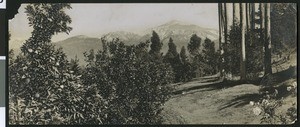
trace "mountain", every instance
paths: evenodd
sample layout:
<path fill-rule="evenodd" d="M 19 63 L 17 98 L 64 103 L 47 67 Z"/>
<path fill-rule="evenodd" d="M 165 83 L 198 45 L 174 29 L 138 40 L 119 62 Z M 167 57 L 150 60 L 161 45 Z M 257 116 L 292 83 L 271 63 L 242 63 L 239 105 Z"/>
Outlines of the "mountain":
<path fill-rule="evenodd" d="M 83 35 L 74 36 L 64 40 L 58 42 L 54 42 L 57 48 L 62 47 L 64 51 L 67 55 L 69 59 L 75 58 L 76 55 L 79 60 L 81 65 L 85 64 L 84 57 L 83 53 L 92 49 L 96 51 L 102 49 L 102 45 L 101 38 L 103 37 L 109 41 L 115 38 L 119 38 L 123 42 L 128 45 L 137 44 L 140 42 L 144 42 L 151 39 L 152 33 L 153 30 L 157 32 L 160 38 L 163 43 L 162 52 L 166 53 L 168 49 L 168 41 L 171 36 L 177 47 L 177 51 L 180 52 L 181 47 L 184 46 L 187 48 L 187 44 L 189 43 L 190 38 L 192 34 L 196 34 L 201 38 L 203 43 L 206 37 L 210 39 L 215 42 L 216 49 L 218 49 L 219 44 L 217 40 L 218 40 L 218 31 L 214 29 L 206 28 L 201 27 L 196 25 L 175 20 L 171 21 L 156 27 L 144 30 L 138 34 L 130 32 L 124 31 L 117 31 L 104 34 L 98 38 L 94 37 L 90 37 Z M 10 50 L 20 46 L 23 43 L 17 42 L 19 43 L 15 42 L 16 46 L 10 47 Z"/>
<path fill-rule="evenodd" d="M 111 32 L 103 35 L 99 38 L 103 37 L 108 41 L 110 41 L 115 38 L 118 38 L 125 43 L 131 45 L 131 44 L 135 44 L 139 42 L 141 37 L 143 37 L 139 35 L 131 32 L 123 31 L 117 31 L 115 32 Z"/>
<path fill-rule="evenodd" d="M 69 59 L 74 59 L 76 55 L 79 60 L 79 64 L 82 65 L 85 63 L 84 58 L 84 57 L 83 53 L 86 52 L 91 51 L 89 50 L 94 49 L 95 52 L 102 49 L 102 43 L 100 38 L 94 38 L 82 35 L 78 35 L 80 36 L 76 36 L 54 43 L 55 44 L 57 48 L 62 47 L 64 52 L 66 53 Z"/>
<path fill-rule="evenodd" d="M 100 38 L 96 38 L 90 37 L 83 35 L 79 35 L 77 36 L 71 37 L 67 39 L 52 43 L 56 45 L 56 48 L 58 48 L 62 47 L 64 52 L 65 52 L 69 59 L 74 59 L 77 55 L 77 57 L 80 61 L 79 62 L 80 65 L 84 65 L 85 64 L 84 57 L 83 53 L 89 51 L 94 48 L 95 52 L 102 49 L 102 43 Z M 9 49 L 13 49 L 14 51 L 14 56 L 18 55 L 21 51 L 20 48 L 23 44 L 26 41 L 24 40 L 10 40 L 9 43 Z"/>
<path fill-rule="evenodd" d="M 142 37 L 143 38 L 145 38 L 142 40 L 150 39 L 153 30 L 157 32 L 160 37 L 160 38 L 163 43 L 162 51 L 165 53 L 167 52 L 168 48 L 168 42 L 170 37 L 172 37 L 173 40 L 177 47 L 177 51 L 180 52 L 181 47 L 184 46 L 187 48 L 187 44 L 189 43 L 190 39 L 190 38 L 193 34 L 197 34 L 202 40 L 203 43 L 206 37 L 210 39 L 215 42 L 215 47 L 217 50 L 219 46 L 218 39 L 218 31 L 214 29 L 206 28 L 201 27 L 196 25 L 191 24 L 175 20 L 173 20 L 171 21 L 157 27 L 151 28 L 152 29 L 148 29 L 143 33 L 147 34 Z"/>

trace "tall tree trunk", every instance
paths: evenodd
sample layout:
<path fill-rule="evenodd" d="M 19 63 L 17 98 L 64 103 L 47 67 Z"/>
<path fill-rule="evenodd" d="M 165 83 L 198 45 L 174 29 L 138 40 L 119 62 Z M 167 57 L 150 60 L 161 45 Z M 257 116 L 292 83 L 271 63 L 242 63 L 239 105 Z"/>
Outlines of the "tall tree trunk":
<path fill-rule="evenodd" d="M 251 5 L 251 30 L 254 30 L 255 28 L 255 3 L 250 3 Z"/>
<path fill-rule="evenodd" d="M 245 43 L 245 34 L 246 22 L 246 18 L 245 3 L 240 3 L 240 20 L 241 36 L 241 55 L 240 59 L 241 57 L 240 64 L 240 70 L 241 80 L 245 80 L 246 78 L 246 58 Z"/>
<path fill-rule="evenodd" d="M 219 48 L 221 49 L 222 33 L 222 28 L 220 27 L 222 27 L 221 23 L 222 24 L 221 18 L 222 8 L 221 3 L 218 3 L 218 12 L 219 26 Z"/>
<path fill-rule="evenodd" d="M 223 3 L 224 7 L 224 11 L 223 15 L 224 19 L 224 25 L 223 23 L 224 27 L 224 47 L 223 45 L 224 49 L 224 53 L 228 54 L 226 53 L 228 53 L 228 20 L 227 7 L 226 3 Z M 230 59 L 229 61 L 228 56 L 227 56 L 224 58 L 224 62 L 227 63 L 229 63 Z"/>
<path fill-rule="evenodd" d="M 254 44 L 253 43 L 253 35 L 254 27 L 253 29 L 254 25 L 253 23 L 254 21 L 253 13 L 254 15 L 253 11 L 253 7 L 254 3 L 248 3 L 248 21 L 247 22 L 249 26 L 248 27 L 248 33 L 250 45 Z"/>
<path fill-rule="evenodd" d="M 219 62 L 219 66 L 220 76 L 223 77 L 223 74 L 222 69 L 223 71 L 222 64 L 222 57 L 223 59 L 222 54 L 222 49 L 223 51 L 222 46 L 222 42 L 221 44 L 222 40 L 222 4 L 220 3 L 218 3 L 218 14 L 219 18 L 218 16 L 219 20 L 219 49 L 221 57 L 220 56 Z"/>
<path fill-rule="evenodd" d="M 239 15 L 238 11 L 239 9 L 239 4 L 237 3 L 233 3 L 233 28 L 239 27 L 237 26 L 239 22 L 240 21 L 238 21 L 240 16 Z M 238 45 L 240 44 L 237 43 L 232 44 L 234 45 L 234 52 L 233 50 L 234 54 L 239 54 L 240 50 L 239 52 L 239 49 Z M 231 72 L 232 71 L 232 67 L 230 67 Z"/>
<path fill-rule="evenodd" d="M 248 4 L 250 3 L 245 3 L 246 19 L 246 31 L 248 31 L 250 23 L 249 22 L 249 8 Z"/>
<path fill-rule="evenodd" d="M 265 75 L 268 74 L 272 74 L 271 57 L 271 36 L 270 19 L 270 3 L 265 3 L 265 41 L 264 45 L 265 51 Z"/>
<path fill-rule="evenodd" d="M 224 23 L 225 21 L 224 26 L 224 37 L 225 35 L 224 39 L 226 40 L 224 40 L 226 45 L 226 50 L 227 48 L 227 43 L 228 45 L 227 39 L 228 41 L 227 37 L 228 39 L 228 20 L 227 7 L 226 3 L 224 3 L 224 18 L 225 16 L 224 20 L 225 19 Z"/>
<path fill-rule="evenodd" d="M 262 3 L 260 3 L 260 8 L 259 6 L 260 10 L 260 22 L 261 20 L 260 25 L 260 30 L 261 28 L 260 32 L 261 30 L 261 36 L 260 34 L 261 38 L 261 41 L 264 42 L 264 31 L 263 33 L 265 26 L 264 27 L 265 23 L 264 25 L 265 15 L 264 11 L 265 13 L 264 9 L 265 10 L 264 8 L 264 4 Z"/>
<path fill-rule="evenodd" d="M 233 15 L 232 19 L 232 26 L 234 26 L 236 22 L 235 19 L 236 21 L 235 17 L 236 13 L 236 9 L 235 8 L 236 4 L 234 2 L 232 5 L 233 13 L 232 17 Z"/>
<path fill-rule="evenodd" d="M 237 3 L 233 3 L 233 23 L 237 24 L 238 22 L 239 17 L 237 11 L 238 13 L 238 4 Z"/>

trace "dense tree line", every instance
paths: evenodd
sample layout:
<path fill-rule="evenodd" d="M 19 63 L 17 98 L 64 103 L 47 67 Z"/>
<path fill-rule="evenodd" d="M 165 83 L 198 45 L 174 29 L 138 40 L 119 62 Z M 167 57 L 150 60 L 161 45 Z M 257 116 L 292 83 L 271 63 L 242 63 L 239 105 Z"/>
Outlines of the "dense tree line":
<path fill-rule="evenodd" d="M 282 56 L 282 52 L 286 52 L 286 50 L 295 46 L 296 42 L 296 8 L 295 4 L 289 3 L 260 3 L 256 4 L 252 3 L 232 3 L 233 16 L 232 24 L 228 30 L 229 23 L 227 22 L 228 16 L 226 8 L 227 3 L 219 3 L 219 20 L 220 24 L 219 29 L 219 37 L 221 53 L 221 69 L 225 76 L 231 75 L 240 76 L 242 80 L 246 80 L 258 77 L 259 73 L 264 72 L 264 75 L 272 74 L 272 54 L 276 54 L 280 57 Z"/>

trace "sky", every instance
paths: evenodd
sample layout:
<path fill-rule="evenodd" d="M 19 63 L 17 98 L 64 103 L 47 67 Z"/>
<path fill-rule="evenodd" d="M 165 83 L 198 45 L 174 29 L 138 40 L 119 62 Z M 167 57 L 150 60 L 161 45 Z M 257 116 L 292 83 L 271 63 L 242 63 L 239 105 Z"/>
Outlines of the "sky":
<path fill-rule="evenodd" d="M 139 31 L 158 26 L 168 22 L 172 20 L 177 20 L 188 23 L 197 25 L 208 28 L 218 29 L 218 16 L 217 3 L 151 3 L 153 4 L 147 3 L 123 3 L 105 4 L 101 3 L 95 4 L 89 4 L 80 3 L 76 4 L 71 4 L 72 8 L 73 9 L 64 11 L 71 17 L 72 21 L 70 25 L 73 29 L 68 36 L 67 34 L 61 34 L 55 35 L 51 40 L 55 42 L 58 41 L 63 40 L 70 37 L 80 35 L 86 35 L 92 37 L 99 37 L 103 34 L 110 32 L 119 31 L 127 31 L 135 33 Z M 9 21 L 9 30 L 11 34 L 11 40 L 25 40 L 29 38 L 31 34 L 32 28 L 29 27 L 27 17 L 25 13 L 25 9 L 26 4 L 22 4 L 15 18 Z"/>

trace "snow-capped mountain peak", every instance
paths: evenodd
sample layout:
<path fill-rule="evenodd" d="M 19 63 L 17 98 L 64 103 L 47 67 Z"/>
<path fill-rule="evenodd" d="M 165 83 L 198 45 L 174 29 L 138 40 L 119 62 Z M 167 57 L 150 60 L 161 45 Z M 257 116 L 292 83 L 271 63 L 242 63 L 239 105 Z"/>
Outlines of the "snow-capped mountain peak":
<path fill-rule="evenodd" d="M 162 25 L 162 26 L 166 26 L 179 25 L 192 25 L 189 23 L 177 20 L 172 20 L 168 22 Z"/>

